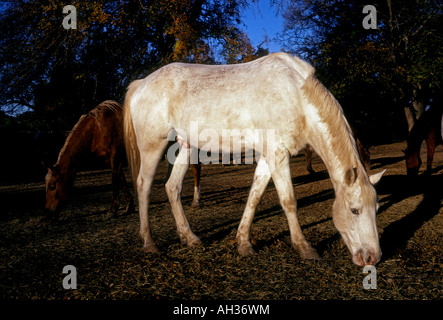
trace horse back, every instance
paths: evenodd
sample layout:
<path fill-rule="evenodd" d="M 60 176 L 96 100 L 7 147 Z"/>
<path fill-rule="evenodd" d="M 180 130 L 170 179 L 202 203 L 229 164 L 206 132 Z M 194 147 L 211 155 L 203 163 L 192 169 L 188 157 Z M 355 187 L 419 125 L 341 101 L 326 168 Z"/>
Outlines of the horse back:
<path fill-rule="evenodd" d="M 117 153 L 119 154 L 124 152 L 122 119 L 123 111 L 122 107 L 118 102 L 111 100 L 106 100 L 98 105 L 98 106 L 89 112 L 89 115 L 95 118 L 95 126 L 93 132 L 91 151 L 99 156 L 109 157 Z"/>
<path fill-rule="evenodd" d="M 137 127 L 152 127 L 152 121 L 156 127 L 161 120 L 168 122 L 173 128 L 187 129 L 192 121 L 198 121 L 202 125 L 201 130 L 208 129 L 220 130 L 224 128 L 248 129 L 259 128 L 265 129 L 269 127 L 278 128 L 281 123 L 296 123 L 301 112 L 294 112 L 294 105 L 300 105 L 301 97 L 300 90 L 308 76 L 314 72 L 313 67 L 304 61 L 290 55 L 282 53 L 276 53 L 247 63 L 235 65 L 202 65 L 178 63 L 174 63 L 161 68 L 148 76 L 136 90 L 131 101 L 131 110 L 132 118 L 141 123 L 133 123 Z M 135 105 L 146 110 L 134 110 Z"/>

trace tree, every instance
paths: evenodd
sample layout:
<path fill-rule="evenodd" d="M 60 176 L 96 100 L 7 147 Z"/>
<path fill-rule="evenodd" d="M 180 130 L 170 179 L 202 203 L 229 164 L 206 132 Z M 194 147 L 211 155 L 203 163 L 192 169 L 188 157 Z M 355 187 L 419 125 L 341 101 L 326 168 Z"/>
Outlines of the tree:
<path fill-rule="evenodd" d="M 110 1 L 86 0 L 73 0 L 68 3 L 76 7 L 77 19 L 77 29 L 64 29 L 62 22 L 65 15 L 62 11 L 65 4 L 56 0 L 31 1 L 19 0 L 3 6 L 0 21 L 0 102 L 1 110 L 11 113 L 18 108 L 26 107 L 32 110 L 43 128 L 54 131 L 63 131 L 71 128 L 80 115 L 106 99 L 122 100 L 128 82 L 145 76 L 162 65 L 175 61 L 207 63 L 218 63 L 215 49 L 222 47 L 222 57 L 227 58 L 234 52 L 238 59 L 248 59 L 253 51 L 248 38 L 241 31 L 240 11 L 248 4 L 245 0 L 117 0 Z"/>
<path fill-rule="evenodd" d="M 357 121 L 364 121 L 369 128 L 373 122 L 385 121 L 388 128 L 399 118 L 398 114 L 404 112 L 408 117 L 409 127 L 431 99 L 440 95 L 443 83 L 443 38 L 440 33 L 443 29 L 442 8 L 439 1 L 416 0 L 398 1 L 385 0 L 371 1 L 377 11 L 377 28 L 373 30 L 363 28 L 362 21 L 366 15 L 362 13 L 367 1 L 311 0 L 294 0 L 284 9 L 285 30 L 281 40 L 294 51 L 309 60 L 316 66 L 319 78 L 326 84 L 342 103 L 345 112 Z"/>

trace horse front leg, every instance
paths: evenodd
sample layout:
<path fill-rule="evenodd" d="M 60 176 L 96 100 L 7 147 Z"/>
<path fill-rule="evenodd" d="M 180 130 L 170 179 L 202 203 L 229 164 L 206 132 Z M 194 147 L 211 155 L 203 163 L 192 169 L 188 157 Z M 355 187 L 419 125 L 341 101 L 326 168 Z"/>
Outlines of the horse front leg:
<path fill-rule="evenodd" d="M 292 183 L 289 160 L 290 160 L 289 152 L 284 147 L 278 146 L 275 152 L 275 158 L 271 160 L 267 159 L 271 174 L 273 180 L 283 209 L 288 220 L 292 244 L 300 253 L 302 258 L 320 260 L 320 258 L 316 251 L 306 240 L 302 232 L 297 215 L 297 208 L 295 196 Z"/>
<path fill-rule="evenodd" d="M 165 186 L 166 191 L 171 205 L 177 228 L 177 231 L 182 243 L 186 243 L 190 246 L 201 244 L 201 240 L 193 233 L 184 212 L 181 200 L 181 194 L 183 181 L 189 166 L 189 154 L 190 150 L 185 147 L 182 147 L 172 169 L 171 174 Z"/>
<path fill-rule="evenodd" d="M 253 183 L 252 183 L 247 202 L 242 218 L 240 222 L 236 237 L 238 245 L 238 251 L 240 255 L 244 256 L 255 253 L 250 242 L 250 230 L 254 215 L 255 215 L 256 208 L 262 197 L 271 177 L 269 169 L 264 158 L 262 156 L 258 162 L 254 175 Z"/>
<path fill-rule="evenodd" d="M 155 242 L 152 238 L 149 223 L 148 209 L 150 198 L 151 189 L 157 167 L 167 145 L 167 141 L 149 144 L 142 150 L 140 150 L 140 163 L 141 161 L 139 176 L 138 174 L 136 185 L 138 196 L 140 223 L 140 234 L 144 242 L 143 250 L 147 252 L 158 252 Z"/>
<path fill-rule="evenodd" d="M 434 141 L 433 141 L 431 137 L 428 137 L 427 141 L 426 139 L 427 149 L 427 167 L 425 173 L 426 174 L 431 174 L 432 168 L 432 164 L 434 156 L 436 146 Z"/>
<path fill-rule="evenodd" d="M 120 185 L 125 197 L 126 205 L 126 207 L 124 213 L 125 215 L 130 213 L 135 212 L 134 200 L 133 196 L 128 187 L 128 185 L 122 168 L 120 171 Z"/>

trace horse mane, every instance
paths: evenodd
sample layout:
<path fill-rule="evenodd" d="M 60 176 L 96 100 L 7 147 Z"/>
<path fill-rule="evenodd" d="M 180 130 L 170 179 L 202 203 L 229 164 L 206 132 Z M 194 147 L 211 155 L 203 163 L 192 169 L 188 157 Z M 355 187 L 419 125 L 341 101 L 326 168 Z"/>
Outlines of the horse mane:
<path fill-rule="evenodd" d="M 109 111 L 121 118 L 123 109 L 122 105 L 113 100 L 105 100 L 86 114 L 82 115 L 69 134 L 59 154 L 57 163 L 69 153 L 70 160 L 83 151 L 85 147 L 89 147 L 89 143 L 92 138 L 90 130 L 95 124 L 100 126 L 100 117 Z"/>
<path fill-rule="evenodd" d="M 109 110 L 115 113 L 121 113 L 123 109 L 123 106 L 119 103 L 113 100 L 108 100 L 101 102 L 98 106 L 90 111 L 89 114 L 96 116 L 96 114 L 97 114 L 104 111 Z"/>
<path fill-rule="evenodd" d="M 355 163 L 354 159 L 359 159 L 358 153 L 352 131 L 345 117 L 342 109 L 339 103 L 335 98 L 314 75 L 312 72 L 306 79 L 302 89 L 307 99 L 318 111 L 319 116 L 328 127 L 333 136 L 331 147 L 334 149 L 336 155 L 342 155 L 339 159 L 345 170 L 346 169 L 363 166 Z"/>
<path fill-rule="evenodd" d="M 81 152 L 86 145 L 85 140 L 90 139 L 90 130 L 88 130 L 91 126 L 91 120 L 93 120 L 89 114 L 83 114 L 70 132 L 59 154 L 58 158 L 57 163 L 60 163 L 66 156 L 70 158 L 69 160 L 73 160 L 73 156 Z"/>

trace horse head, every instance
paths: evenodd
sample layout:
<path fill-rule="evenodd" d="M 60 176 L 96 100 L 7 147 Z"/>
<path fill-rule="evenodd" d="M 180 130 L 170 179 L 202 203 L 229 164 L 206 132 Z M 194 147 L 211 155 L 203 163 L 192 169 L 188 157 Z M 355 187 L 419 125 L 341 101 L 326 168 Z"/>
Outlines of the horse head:
<path fill-rule="evenodd" d="M 345 243 L 351 252 L 353 262 L 359 266 L 374 265 L 380 260 L 381 254 L 376 223 L 376 213 L 379 206 L 376 192 L 373 185 L 378 182 L 385 171 L 380 172 L 369 177 L 365 174 L 364 170 L 357 170 L 357 168 L 351 168 L 346 171 L 343 185 L 336 190 L 336 198 L 333 207 L 332 217 L 335 226 L 342 236 Z"/>
<path fill-rule="evenodd" d="M 66 174 L 61 172 L 60 165 L 57 164 L 47 168 L 48 172 L 45 177 L 46 191 L 46 196 L 45 211 L 49 213 L 55 213 L 59 211 L 63 203 L 67 200 L 70 189 L 72 185 L 70 182 L 70 177 Z"/>
<path fill-rule="evenodd" d="M 403 150 L 405 157 L 406 162 L 407 174 L 409 176 L 417 176 L 419 171 L 419 169 L 422 163 L 419 153 L 419 151 L 412 151 L 409 149 L 405 149 L 407 150 Z"/>

